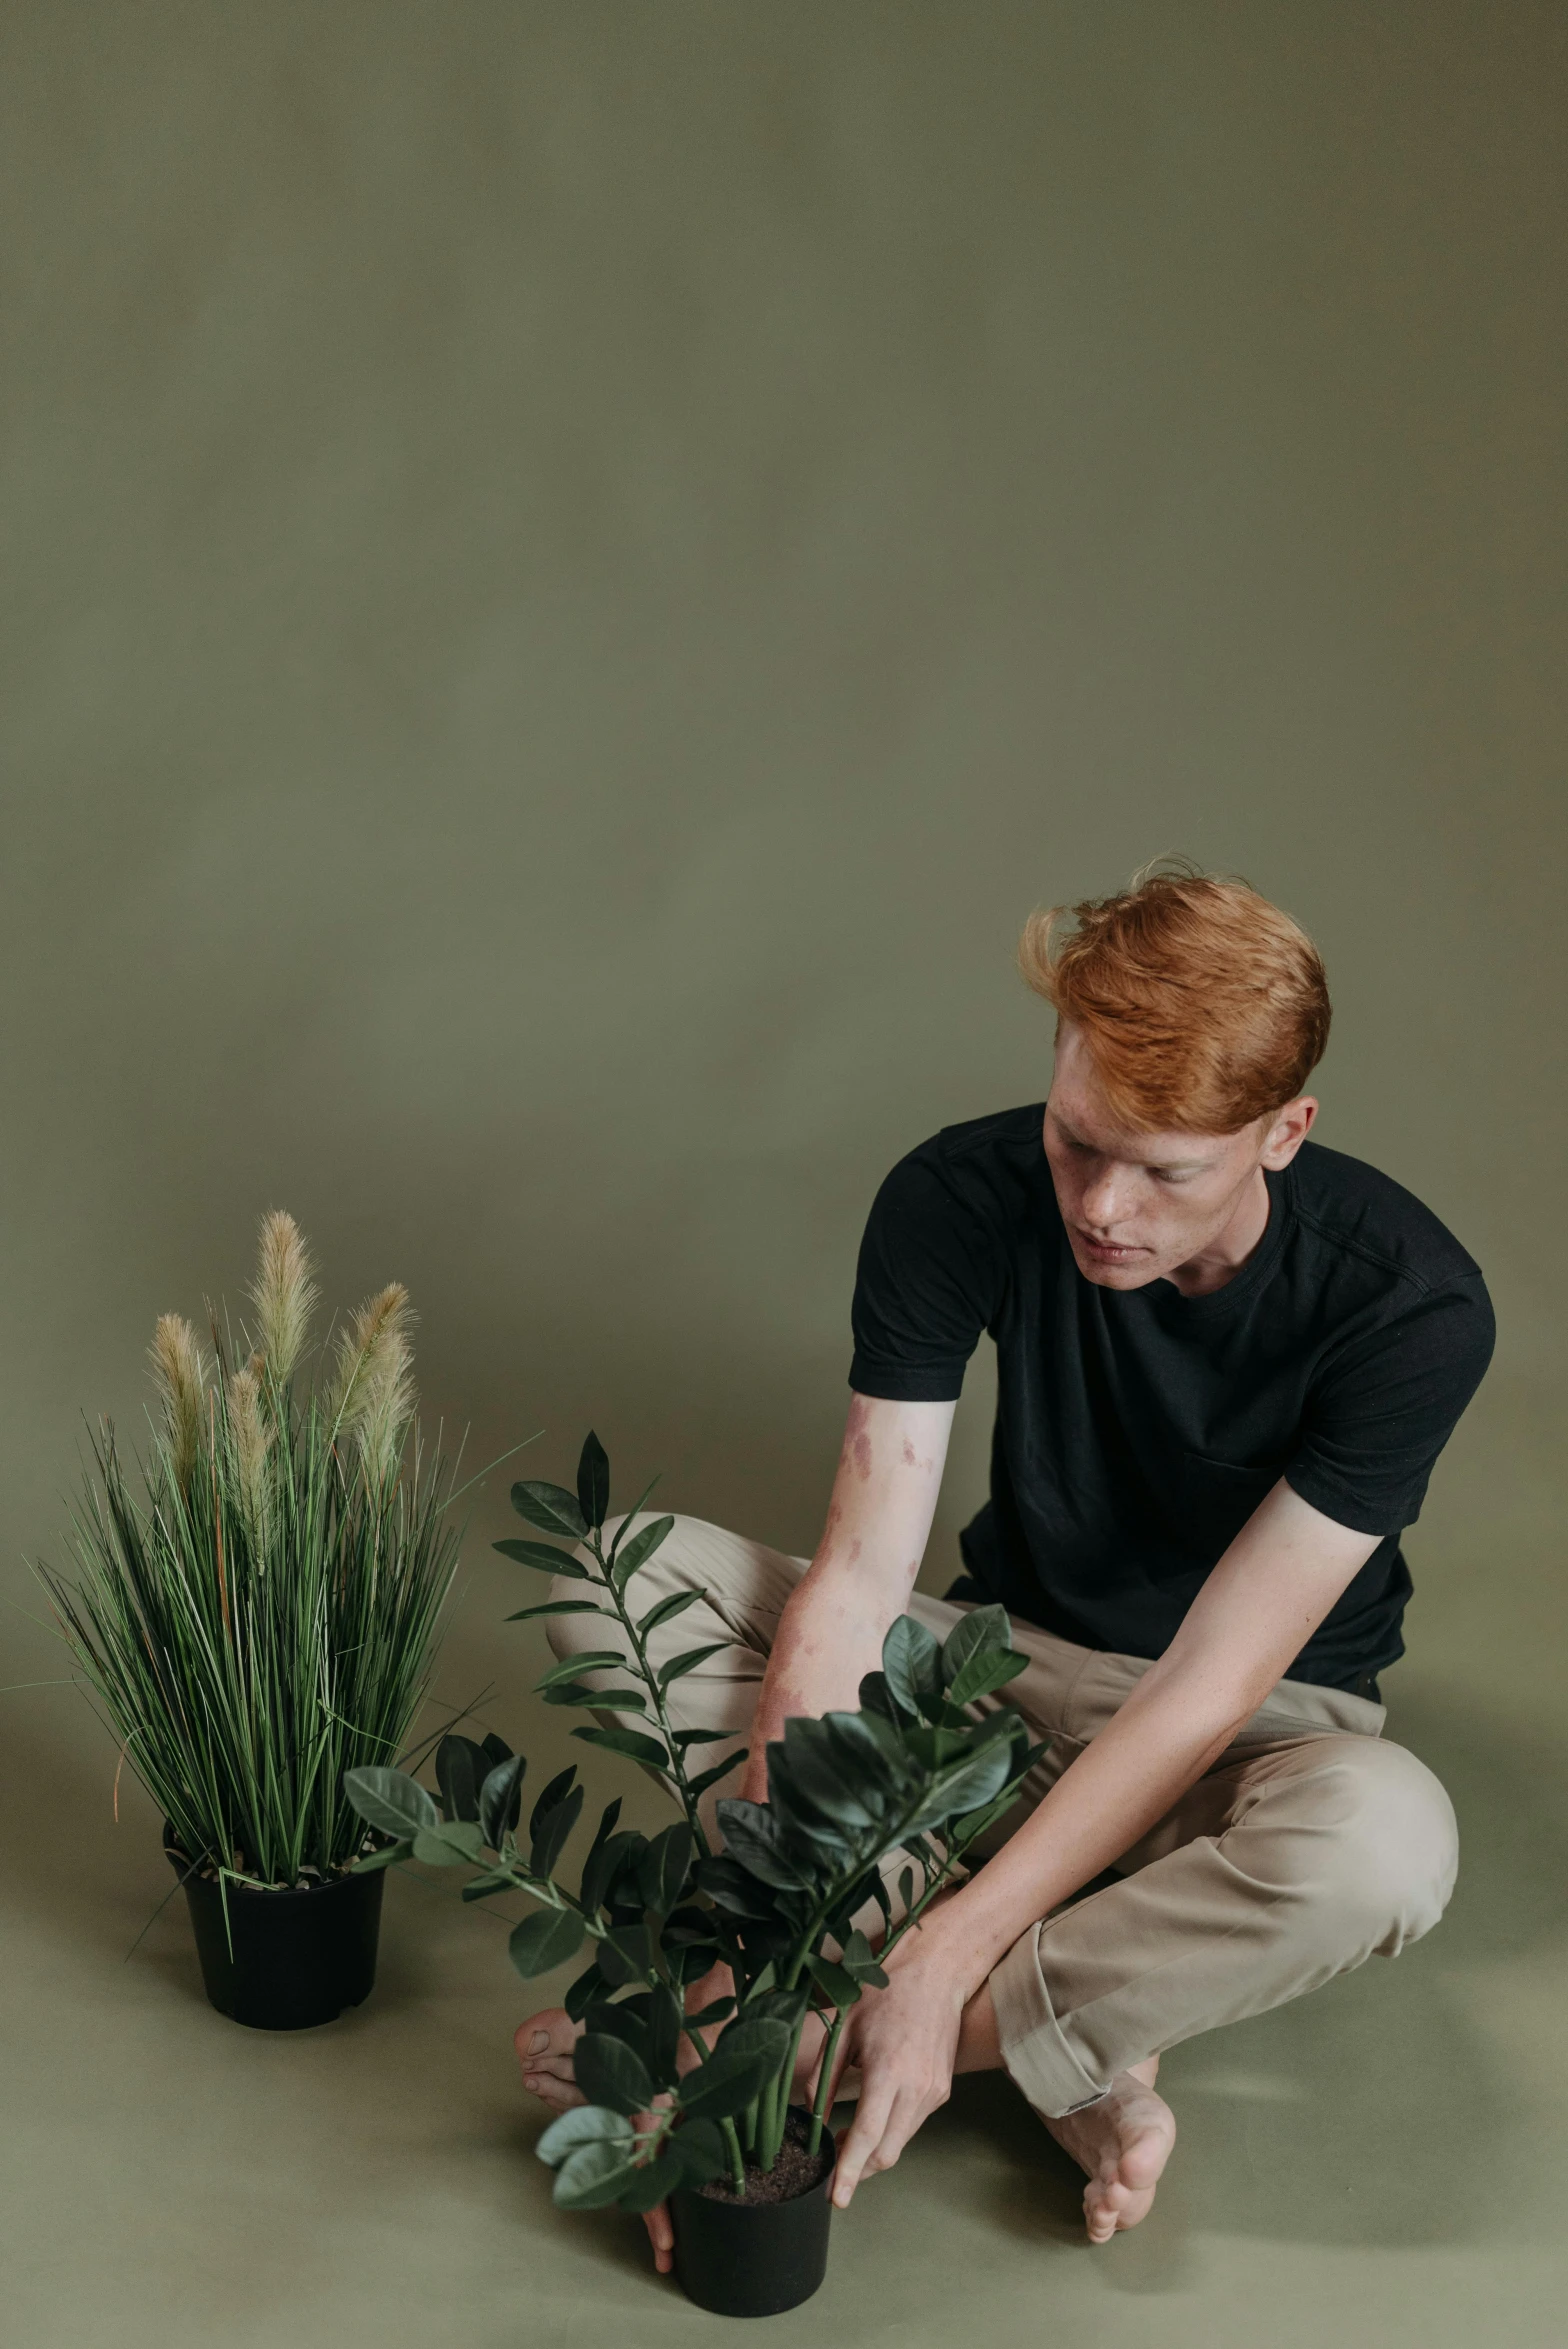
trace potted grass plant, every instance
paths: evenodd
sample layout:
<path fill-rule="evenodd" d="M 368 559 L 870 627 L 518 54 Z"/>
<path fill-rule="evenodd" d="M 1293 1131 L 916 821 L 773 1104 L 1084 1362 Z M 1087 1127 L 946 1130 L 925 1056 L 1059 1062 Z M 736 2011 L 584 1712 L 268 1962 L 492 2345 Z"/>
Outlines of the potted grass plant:
<path fill-rule="evenodd" d="M 404 1860 L 474 1867 L 465 1900 L 519 1891 L 536 1904 L 510 1934 L 511 1961 L 528 1978 L 590 1954 L 564 2002 L 586 2029 L 575 2048 L 576 2079 L 588 2101 L 548 2126 L 537 2149 L 556 2174 L 554 2200 L 570 2209 L 672 2207 L 677 2277 L 697 2304 L 734 2317 L 777 2313 L 810 2297 L 825 2273 L 834 2147 L 826 2109 L 840 2032 L 864 1988 L 886 1983 L 880 1962 L 943 1890 L 961 1878 L 976 1840 L 1006 1809 L 1039 1752 L 1015 1712 L 971 1710 L 1024 1669 L 1002 1607 L 973 1610 L 942 1645 L 911 1616 L 895 1621 L 856 1711 L 792 1719 L 768 1752 L 768 1801 L 717 1800 L 724 1849 L 711 1849 L 697 1805 L 741 1756 L 692 1773 L 705 1733 L 676 1726 L 675 1685 L 713 1650 L 699 1647 L 653 1669 L 646 1650 L 650 1631 L 702 1594 L 676 1591 L 639 1613 L 635 1579 L 674 1523 L 628 1516 L 608 1539 L 609 1463 L 590 1434 L 575 1491 L 533 1480 L 512 1487 L 518 1514 L 555 1542 L 511 1539 L 495 1545 L 512 1559 L 582 1586 L 511 1618 L 588 1610 L 606 1618 L 605 1646 L 553 1667 L 540 1685 L 548 1701 L 638 1717 L 645 1726 L 583 1725 L 574 1736 L 642 1763 L 670 1792 L 682 1815 L 654 1837 L 619 1828 L 620 1801 L 609 1803 L 577 1867 L 565 1863 L 586 1799 L 575 1765 L 549 1780 L 521 1828 L 525 1758 L 452 1734 L 438 1748 L 434 1795 L 407 1772 L 362 1765 L 345 1782 L 362 1818 L 394 1840 L 357 1865 L 370 1872 Z M 802 2036 L 813 2014 L 827 2031 L 811 2108 L 792 2102 Z M 691 2011 L 688 1990 L 725 1965 L 734 1991 Z"/>
<path fill-rule="evenodd" d="M 165 1847 L 187 1896 L 208 1998 L 221 2012 L 246 2025 L 283 2030 L 321 2024 L 362 2001 L 373 1986 L 383 1878 L 351 1872 L 369 1839 L 343 1787 L 346 1771 L 400 1757 L 423 1701 L 460 1536 L 449 1520 L 451 1472 L 422 1458 L 414 1421 L 409 1298 L 400 1286 L 387 1287 L 350 1317 L 314 1380 L 304 1370 L 317 1292 L 305 1246 L 291 1217 L 273 1212 L 263 1221 L 251 1319 L 232 1332 L 213 1325 L 210 1354 L 183 1318 L 163 1316 L 150 1351 L 161 1404 L 147 1453 L 129 1473 L 110 1426 L 100 1432 L 73 1524 L 74 1572 L 40 1569 L 59 1627 L 123 1757 L 162 1812 Z"/>

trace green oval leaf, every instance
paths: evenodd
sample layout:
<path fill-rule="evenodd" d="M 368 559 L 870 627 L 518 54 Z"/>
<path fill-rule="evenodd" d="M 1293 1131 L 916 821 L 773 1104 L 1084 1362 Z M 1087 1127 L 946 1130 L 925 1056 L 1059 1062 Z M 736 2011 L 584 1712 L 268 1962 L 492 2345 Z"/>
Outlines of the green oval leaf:
<path fill-rule="evenodd" d="M 440 1824 L 440 1810 L 430 1794 L 407 1774 L 384 1766 L 370 1765 L 345 1772 L 343 1782 L 345 1794 L 357 1813 L 375 1827 L 398 1838 L 412 1838 L 419 1830 Z"/>
<path fill-rule="evenodd" d="M 655 1520 L 632 1536 L 619 1551 L 612 1569 L 612 1579 L 617 1592 L 623 1592 L 630 1580 L 667 1537 L 674 1524 L 673 1515 L 665 1515 Z"/>
<path fill-rule="evenodd" d="M 579 1784 L 541 1818 L 537 1812 L 532 1823 L 532 1841 L 529 1864 L 533 1875 L 549 1877 L 579 1818 L 585 1800 L 585 1789 Z"/>
<path fill-rule="evenodd" d="M 668 1772 L 668 1758 L 665 1748 L 651 1737 L 631 1730 L 599 1727 L 579 1727 L 572 1731 L 572 1736 L 609 1751 L 619 1753 L 662 1772 Z"/>
<path fill-rule="evenodd" d="M 727 2166 L 726 2150 L 723 2137 L 716 2123 L 710 2119 L 686 2117 L 666 2142 L 667 2156 L 680 2164 L 683 2183 L 690 2186 L 699 2185 L 720 2174 Z"/>
<path fill-rule="evenodd" d="M 720 2120 L 741 2111 L 788 2062 L 792 2034 L 784 2022 L 764 2019 L 744 2020 L 731 2025 L 706 2063 L 685 2077 L 678 2097 L 684 2114 Z"/>
<path fill-rule="evenodd" d="M 802 1889 L 807 1881 L 783 1844 L 777 1820 L 769 1807 L 738 1798 L 723 1798 L 717 1805 L 718 1822 L 729 1854 L 753 1876 L 778 1890 Z"/>
<path fill-rule="evenodd" d="M 477 1862 L 482 1849 L 482 1832 L 477 1822 L 455 1821 L 440 1824 L 433 1828 L 422 1828 L 413 1840 L 413 1857 L 423 1864 L 438 1867 Z"/>
<path fill-rule="evenodd" d="M 551 1971 L 571 1959 L 581 1945 L 584 1929 L 581 1918 L 572 1910 L 542 1910 L 523 1920 L 512 1930 L 508 1946 L 510 1959 L 519 1974 L 526 1979 Z"/>
<path fill-rule="evenodd" d="M 941 1673 L 943 1684 L 950 1688 L 965 1664 L 975 1655 L 987 1652 L 1002 1652 L 1011 1650 L 1011 1625 L 1006 1609 L 998 1603 L 972 1609 L 960 1617 L 945 1641 L 941 1651 Z"/>
<path fill-rule="evenodd" d="M 594 1651 L 586 1651 L 570 1656 L 555 1664 L 535 1683 L 536 1691 L 541 1692 L 584 1671 L 626 1667 L 626 1659 L 623 1651 L 602 1649 Z"/>
<path fill-rule="evenodd" d="M 854 1976 L 844 1967 L 835 1963 L 819 1953 L 809 1960 L 809 1969 L 813 1978 L 829 2003 L 840 2010 L 855 2004 L 860 1995 L 860 1987 Z"/>
<path fill-rule="evenodd" d="M 625 1852 L 637 1840 L 630 1830 L 618 1835 L 612 1833 L 623 1803 L 618 1796 L 605 1810 L 583 1868 L 579 1896 L 585 1910 L 592 1914 L 598 1911 Z"/>
<path fill-rule="evenodd" d="M 622 1987 L 631 1982 L 643 1982 L 652 1968 L 652 1946 L 647 1926 L 640 1922 L 617 1928 L 598 1942 L 597 1960 L 601 1976 L 613 1987 Z"/>
<path fill-rule="evenodd" d="M 602 1527 L 609 1502 L 609 1463 L 603 1447 L 594 1431 L 590 1430 L 583 1445 L 577 1473 L 577 1495 L 579 1508 L 586 1526 L 596 1531 Z"/>
<path fill-rule="evenodd" d="M 1028 1656 L 1009 1648 L 1000 1652 L 982 1651 L 970 1656 L 954 1677 L 947 1692 L 950 1702 L 961 1707 L 1008 1684 L 1028 1667 Z"/>
<path fill-rule="evenodd" d="M 635 2141 L 627 2117 L 610 2109 L 590 2104 L 575 2108 L 561 2115 L 546 2128 L 534 2149 L 539 2158 L 553 2167 L 584 2144 L 604 2142 L 619 2146 L 628 2157 Z"/>
<path fill-rule="evenodd" d="M 886 1686 L 901 1709 L 912 1716 L 920 1716 L 920 1697 L 939 1695 L 942 1684 L 942 1650 L 934 1635 L 913 1616 L 899 1615 L 888 1630 L 882 1649 L 882 1672 Z"/>
<path fill-rule="evenodd" d="M 411 1856 L 413 1849 L 412 1840 L 400 1840 L 353 1861 L 349 1872 L 355 1874 L 371 1873 L 392 1866 Z"/>
<path fill-rule="evenodd" d="M 678 1679 L 687 1675 L 710 1657 L 730 1647 L 734 1643 L 726 1641 L 706 1644 L 675 1656 L 660 1669 L 657 1676 L 657 1685 L 662 1690 Z"/>
<path fill-rule="evenodd" d="M 695 1604 L 706 1595 L 699 1588 L 672 1592 L 659 1601 L 638 1623 L 639 1635 L 645 1639 L 650 1632 Z"/>
<path fill-rule="evenodd" d="M 687 1782 L 687 1792 L 693 1801 L 700 1799 L 701 1795 L 731 1772 L 745 1758 L 746 1748 L 740 1747 L 728 1757 Z"/>
<path fill-rule="evenodd" d="M 600 1973 L 596 1955 L 588 1967 L 569 1984 L 562 1995 L 562 2006 L 572 2021 L 583 2022 L 587 2010 L 602 1994 L 606 1986 Z"/>
<path fill-rule="evenodd" d="M 678 1821 L 653 1838 L 641 1858 L 638 1874 L 638 1885 L 645 1908 L 662 1918 L 674 1909 L 681 1897 L 695 1847 L 692 1831 L 686 1822 Z"/>
<path fill-rule="evenodd" d="M 687 2182 L 687 2169 L 668 2145 L 655 2159 L 638 2169 L 631 2184 L 618 2196 L 618 2206 L 629 2213 L 644 2214 L 665 2201 L 670 2193 Z"/>
<path fill-rule="evenodd" d="M 520 1480 L 510 1488 L 513 1509 L 528 1522 L 541 1530 L 581 1541 L 588 1529 L 578 1498 L 564 1488 L 544 1480 Z"/>
<path fill-rule="evenodd" d="M 559 2207 L 574 2209 L 596 2209 L 615 2202 L 627 2187 L 634 2184 L 639 2174 L 637 2166 L 626 2158 L 622 2149 L 609 2141 L 585 2144 L 569 2154 L 557 2172 L 553 2198 Z"/>
<path fill-rule="evenodd" d="M 566 1552 L 553 1549 L 546 1545 L 510 1537 L 493 1542 L 491 1546 L 497 1552 L 519 1563 L 553 1574 L 575 1579 L 591 1579 L 590 1570 L 583 1562 Z"/>
<path fill-rule="evenodd" d="M 448 1820 L 479 1820 L 479 1787 L 487 1773 L 487 1759 L 482 1748 L 472 1740 L 455 1733 L 450 1733 L 441 1739 L 436 1751 L 435 1766 L 444 1814 Z"/>
<path fill-rule="evenodd" d="M 508 1622 L 530 1620 L 541 1617 L 589 1612 L 604 1615 L 607 1611 L 590 1600 L 553 1600 L 522 1609 L 504 1618 Z"/>
<path fill-rule="evenodd" d="M 520 1818 L 521 1788 L 527 1765 L 523 1755 L 513 1755 L 498 1763 L 484 1778 L 480 1791 L 480 1819 L 485 1841 L 493 1848 L 498 1849 L 507 1830 L 515 1829 Z"/>
<path fill-rule="evenodd" d="M 543 1786 L 535 1802 L 529 1821 L 529 1836 L 536 1835 L 543 1820 L 565 1797 L 576 1781 L 577 1772 L 574 1764 L 558 1773 Z"/>
<path fill-rule="evenodd" d="M 656 2092 L 654 2082 L 636 2050 L 623 2039 L 603 2032 L 588 2031 L 577 2041 L 573 2054 L 574 2079 L 590 2103 L 629 2115 L 649 2110 Z"/>
<path fill-rule="evenodd" d="M 912 1846 L 920 1833 L 939 1828 L 947 1819 L 987 1804 L 1011 1775 L 1011 1757 L 1007 1741 L 993 1738 L 968 1758 L 948 1767 L 936 1780 L 915 1818 L 909 1823 L 901 1840 Z"/>
<path fill-rule="evenodd" d="M 580 1682 L 558 1684 L 542 1693 L 547 1704 L 559 1706 L 596 1707 L 613 1712 L 647 1713 L 647 1700 L 640 1690 L 623 1687 L 597 1689 Z"/>

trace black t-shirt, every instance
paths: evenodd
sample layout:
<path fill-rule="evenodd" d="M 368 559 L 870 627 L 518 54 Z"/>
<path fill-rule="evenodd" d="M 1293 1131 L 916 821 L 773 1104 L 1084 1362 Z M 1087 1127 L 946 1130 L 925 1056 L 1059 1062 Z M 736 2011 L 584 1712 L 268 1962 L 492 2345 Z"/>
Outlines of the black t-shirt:
<path fill-rule="evenodd" d="M 1308 1141 L 1285 1172 L 1268 1175 L 1270 1218 L 1260 1245 L 1224 1288 L 1189 1298 L 1164 1279 L 1121 1292 L 1086 1281 L 1072 1258 L 1042 1143 L 1043 1103 L 947 1129 L 900 1161 L 879 1190 L 862 1243 L 853 1311 L 852 1389 L 871 1398 L 953 1400 L 982 1330 L 996 1341 L 999 1381 L 989 1501 L 960 1538 L 970 1582 L 1021 1617 L 1087 1647 L 1154 1659 L 1166 1648 L 1209 1570 L 1281 1475 L 1311 1505 L 1344 1527 L 1383 1539 L 1290 1668 L 1292 1678 L 1350 1688 L 1403 1653 L 1399 1626 L 1411 1585 L 1398 1537 L 1417 1516 L 1432 1465 L 1488 1365 L 1495 1326 L 1479 1269 L 1436 1218 L 1403 1188 L 1363 1163 Z"/>

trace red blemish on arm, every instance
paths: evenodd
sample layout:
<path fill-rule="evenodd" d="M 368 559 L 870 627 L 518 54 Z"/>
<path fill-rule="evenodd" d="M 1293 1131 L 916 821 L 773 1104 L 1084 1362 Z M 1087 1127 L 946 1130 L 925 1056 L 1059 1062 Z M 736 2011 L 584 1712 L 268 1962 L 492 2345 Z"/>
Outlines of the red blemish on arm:
<path fill-rule="evenodd" d="M 911 1441 L 906 1437 L 902 1444 L 902 1456 L 904 1464 L 911 1467 L 918 1466 L 918 1461 L 916 1451 Z"/>
<path fill-rule="evenodd" d="M 870 1416 L 870 1407 L 866 1398 L 856 1395 L 852 1399 L 848 1415 L 843 1449 L 841 1457 L 845 1465 L 852 1465 L 862 1481 L 868 1480 L 872 1471 L 873 1458 L 871 1441 L 867 1423 Z"/>

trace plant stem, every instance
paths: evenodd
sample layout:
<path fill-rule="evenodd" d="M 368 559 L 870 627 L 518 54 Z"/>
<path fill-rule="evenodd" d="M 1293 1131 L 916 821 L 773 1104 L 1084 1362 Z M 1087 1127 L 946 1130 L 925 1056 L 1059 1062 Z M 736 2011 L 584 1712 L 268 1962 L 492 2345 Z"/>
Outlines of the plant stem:
<path fill-rule="evenodd" d="M 776 2076 L 764 2085 L 759 2098 L 759 2116 L 754 2157 L 760 2171 L 766 2174 L 772 2170 L 776 2156 L 774 2137 L 778 2089 L 778 2081 Z"/>
<path fill-rule="evenodd" d="M 674 1783 L 701 1858 L 710 1856 L 710 1848 L 687 1782 L 683 1751 L 677 1744 L 658 1678 L 649 1662 L 646 1647 L 620 1589 L 616 1584 L 612 1563 L 605 1558 L 602 1542 L 602 1527 L 592 1527 L 588 1536 L 588 1546 L 601 1570 L 602 1581 L 633 1650 L 636 1672 L 649 1693 L 667 1750 L 670 1775 Z"/>
<path fill-rule="evenodd" d="M 720 2124 L 725 2139 L 730 2161 L 732 2183 L 737 2199 L 743 2199 L 745 2190 L 745 2171 L 743 2157 L 734 2119 L 726 2117 Z"/>
<path fill-rule="evenodd" d="M 830 2103 L 830 2084 L 838 2046 L 850 2009 L 846 2007 L 838 2009 L 824 2045 L 817 2088 L 812 2108 L 812 2118 L 807 2151 L 814 2156 L 819 2149 L 824 2122 Z"/>

